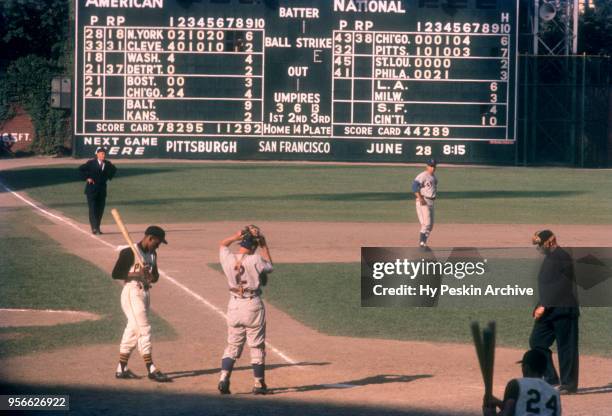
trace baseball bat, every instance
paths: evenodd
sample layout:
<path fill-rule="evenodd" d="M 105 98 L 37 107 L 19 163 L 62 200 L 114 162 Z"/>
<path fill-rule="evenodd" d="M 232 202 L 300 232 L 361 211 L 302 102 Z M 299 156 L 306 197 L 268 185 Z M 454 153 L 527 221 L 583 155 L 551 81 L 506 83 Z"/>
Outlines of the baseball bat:
<path fill-rule="evenodd" d="M 484 399 L 484 403 L 489 403 L 492 397 L 493 385 L 493 374 L 495 350 L 496 325 L 494 321 L 490 321 L 486 329 L 483 330 L 481 335 L 480 327 L 477 322 L 472 322 L 471 327 L 473 337 L 485 388 Z"/>
<path fill-rule="evenodd" d="M 145 264 L 144 260 L 140 252 L 137 248 L 129 234 L 129 233 L 117 209 L 111 209 L 111 213 L 126 242 L 127 242 L 133 253 L 137 262 L 142 270 L 144 270 Z"/>
<path fill-rule="evenodd" d="M 471 322 L 471 330 L 479 364 L 483 378 L 485 378 L 485 361 L 483 343 L 480 328 L 478 322 Z"/>
<path fill-rule="evenodd" d="M 494 346 L 494 340 L 493 342 L 494 335 L 490 328 L 485 328 L 483 331 L 483 346 L 485 362 L 484 380 L 485 392 L 484 394 L 485 398 L 485 403 L 488 403 L 492 397 L 493 377 Z"/>

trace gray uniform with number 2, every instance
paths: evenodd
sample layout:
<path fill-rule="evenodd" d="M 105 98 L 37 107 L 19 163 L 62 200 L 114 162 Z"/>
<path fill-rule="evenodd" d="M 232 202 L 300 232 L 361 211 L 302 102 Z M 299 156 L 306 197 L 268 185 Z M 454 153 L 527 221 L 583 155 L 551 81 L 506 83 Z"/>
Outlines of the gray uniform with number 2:
<path fill-rule="evenodd" d="M 245 341 L 250 346 L 251 364 L 265 364 L 265 337 L 266 321 L 264 305 L 259 295 L 261 288 L 260 276 L 261 272 L 270 273 L 273 269 L 272 264 L 258 254 L 233 254 L 228 247 L 220 247 L 220 261 L 230 289 L 230 298 L 227 313 L 228 334 L 227 341 L 227 346 L 222 357 L 235 360 L 241 356 Z M 241 295 L 236 292 L 241 286 L 246 291 Z"/>

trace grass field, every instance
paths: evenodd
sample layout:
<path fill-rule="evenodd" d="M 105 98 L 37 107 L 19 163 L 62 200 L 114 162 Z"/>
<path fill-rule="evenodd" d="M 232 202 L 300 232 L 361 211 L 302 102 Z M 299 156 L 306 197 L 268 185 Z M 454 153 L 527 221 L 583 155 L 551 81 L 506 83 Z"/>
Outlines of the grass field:
<path fill-rule="evenodd" d="M 493 320 L 497 321 L 499 345 L 521 348 L 527 348 L 532 325 L 531 308 L 481 309 L 466 306 L 461 308 L 361 308 L 360 303 L 360 264 L 349 264 L 323 263 L 319 264 L 279 264 L 275 266 L 275 272 L 270 275 L 270 283 L 265 287 L 264 294 L 265 299 L 307 325 L 328 334 L 356 337 L 367 337 L 409 340 L 458 342 L 471 342 L 469 324 L 473 319 L 484 323 Z M 580 322 L 580 347 L 582 353 L 612 357 L 612 333 L 609 326 L 612 321 L 612 308 L 582 308 Z"/>
<path fill-rule="evenodd" d="M 197 222 L 222 220 L 337 221 L 382 222 L 415 222 L 413 199 L 409 191 L 412 180 L 421 169 L 416 167 L 325 165 L 241 164 L 203 164 L 191 163 L 144 165 L 118 161 L 119 173 L 110 185 L 107 206 L 119 208 L 128 222 L 150 223 Z M 527 223 L 612 224 L 612 169 L 600 171 L 552 168 L 474 167 L 442 168 L 437 173 L 439 180 L 439 198 L 436 204 L 436 221 L 442 223 Z M 6 170 L 0 173 L 0 178 L 14 189 L 28 192 L 33 198 L 82 222 L 87 222 L 87 210 L 82 183 L 78 178 L 75 165 Z M 110 224 L 111 218 L 107 214 L 105 221 Z"/>
<path fill-rule="evenodd" d="M 16 338 L 4 339 L 0 344 L 0 357 L 39 351 L 47 351 L 58 347 L 106 343 L 119 343 L 126 322 L 120 304 L 121 287 L 111 280 L 109 275 L 91 264 L 61 249 L 56 242 L 37 229 L 35 225 L 47 222 L 26 208 L 12 211 L 4 211 L 0 217 L 0 267 L 2 278 L 0 289 L 0 308 L 20 308 L 78 310 L 92 312 L 103 316 L 101 320 L 51 326 L 0 328 L 0 335 L 17 334 Z M 172 339 L 175 331 L 157 315 L 151 314 L 156 339 Z"/>
<path fill-rule="evenodd" d="M 168 163 L 154 165 L 119 162 L 119 175 L 111 184 L 107 207 L 118 207 L 128 223 L 170 223 L 227 220 L 415 222 L 413 199 L 409 191 L 412 179 L 421 169 L 416 167 L 321 165 Z M 359 264 L 280 264 L 266 289 L 266 298 L 305 324 L 329 334 L 399 339 L 470 342 L 468 326 L 471 320 L 497 320 L 500 331 L 499 340 L 502 345 L 526 348 L 531 326 L 530 308 L 487 309 L 360 308 Z M 40 344 L 51 348 L 61 343 L 117 341 L 124 321 L 119 306 L 118 289 L 105 273 L 57 248 L 31 225 L 43 220 L 23 209 L 1 217 L 0 249 L 20 255 L 0 258 L 0 270 L 10 277 L 0 290 L 0 306 L 79 308 L 78 303 L 106 316 L 104 321 L 52 328 L 22 329 L 29 337 L 0 344 L 0 354 L 24 349 L 31 350 Z M 612 170 L 545 169 L 462 167 L 439 169 L 440 196 L 436 204 L 437 221 L 445 223 L 529 223 L 612 224 Z M 16 190 L 23 191 L 44 204 L 82 222 L 87 222 L 87 206 L 75 165 L 0 171 L 0 179 Z M 583 309 L 581 327 L 583 352 L 611 356 L 612 335 L 609 330 L 612 309 Z M 48 275 L 63 276 L 61 289 L 54 286 L 57 282 L 45 280 Z M 160 323 L 155 323 L 156 330 L 172 332 Z M 43 264 L 42 258 L 53 258 L 52 265 Z M 83 285 L 83 279 L 95 281 L 95 285 Z M 111 222 L 110 214 L 105 216 L 106 224 Z M 80 302 L 83 295 L 92 301 Z"/>

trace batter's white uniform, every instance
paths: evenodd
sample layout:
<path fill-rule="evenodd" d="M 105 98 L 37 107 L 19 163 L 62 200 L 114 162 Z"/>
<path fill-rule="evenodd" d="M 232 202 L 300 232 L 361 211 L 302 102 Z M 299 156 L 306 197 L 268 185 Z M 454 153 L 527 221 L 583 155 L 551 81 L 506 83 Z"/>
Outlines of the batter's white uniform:
<path fill-rule="evenodd" d="M 541 378 L 530 378 L 527 377 L 514 380 L 518 383 L 518 396 L 515 409 L 514 416 L 561 416 L 561 405 L 559 392 Z"/>
<path fill-rule="evenodd" d="M 128 320 L 126 327 L 123 334 L 120 346 L 120 353 L 125 354 L 130 354 L 137 345 L 140 355 L 151 354 L 151 326 L 149 322 L 148 313 L 150 305 L 150 294 L 148 288 L 145 288 L 142 283 L 133 280 L 125 283 L 121 296 L 121 303 L 122 309 Z M 152 268 L 156 268 L 156 263 L 157 257 L 155 253 L 145 253 L 138 245 L 137 247 L 144 260 L 145 264 L 151 265 Z M 135 263 L 130 269 L 130 273 L 137 271 L 138 263 Z"/>
<path fill-rule="evenodd" d="M 420 201 L 416 199 L 416 210 L 419 222 L 421 226 L 420 233 L 425 235 L 425 238 L 429 237 L 434 225 L 434 202 L 437 192 L 437 185 L 438 181 L 434 174 L 430 174 L 428 171 L 424 171 L 415 177 L 413 184 L 413 192 L 420 192 L 426 203 L 425 205 L 421 205 Z"/>
<path fill-rule="evenodd" d="M 228 247 L 220 247 L 220 261 L 230 289 L 230 298 L 227 313 L 228 334 L 227 345 L 222 358 L 238 359 L 241 355 L 245 342 L 249 345 L 251 357 L 251 364 L 265 364 L 265 337 L 266 321 L 264 305 L 260 297 L 261 289 L 260 273 L 272 273 L 273 265 L 258 254 L 233 254 Z"/>

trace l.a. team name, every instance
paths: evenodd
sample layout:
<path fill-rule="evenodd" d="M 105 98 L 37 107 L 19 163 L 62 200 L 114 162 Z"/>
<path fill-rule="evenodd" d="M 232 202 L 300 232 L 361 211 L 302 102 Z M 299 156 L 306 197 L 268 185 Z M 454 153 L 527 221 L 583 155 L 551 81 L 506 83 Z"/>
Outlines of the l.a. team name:
<path fill-rule="evenodd" d="M 85 6 L 86 7 L 111 8 L 164 8 L 163 0 L 87 0 Z"/>
<path fill-rule="evenodd" d="M 406 13 L 405 9 L 403 8 L 401 0 L 334 0 L 334 12 L 358 12 L 381 13 L 397 13 L 402 14 Z"/>

